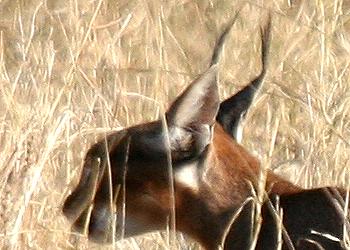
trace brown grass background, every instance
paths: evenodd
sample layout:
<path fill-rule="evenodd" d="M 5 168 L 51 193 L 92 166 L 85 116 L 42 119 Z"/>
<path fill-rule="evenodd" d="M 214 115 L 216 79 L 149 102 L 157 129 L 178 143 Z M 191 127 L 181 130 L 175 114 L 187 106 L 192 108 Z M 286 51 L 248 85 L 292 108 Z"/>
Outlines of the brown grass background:
<path fill-rule="evenodd" d="M 263 22 L 269 9 L 273 15 L 273 36 L 270 53 L 269 72 L 264 85 L 245 121 L 243 144 L 261 160 L 268 158 L 272 169 L 306 188 L 334 184 L 347 187 L 349 183 L 350 153 L 350 80 L 349 69 L 350 37 L 350 5 L 348 1 L 336 0 L 290 1 L 285 0 L 257 1 L 213 1 L 101 0 L 72 0 L 66 1 L 44 0 L 0 0 L 0 245 L 2 249 L 94 249 L 100 247 L 87 241 L 85 236 L 71 233 L 69 223 L 61 214 L 62 202 L 79 178 L 83 155 L 99 133 L 155 119 L 190 81 L 207 67 L 215 39 L 237 9 L 243 6 L 240 16 L 230 33 L 220 63 L 219 84 L 222 98 L 232 95 L 259 73 L 260 65 L 258 28 Z M 166 233 L 157 233 L 125 240 L 106 249 L 195 249 L 199 248 L 179 234 L 176 244 L 169 245 Z"/>

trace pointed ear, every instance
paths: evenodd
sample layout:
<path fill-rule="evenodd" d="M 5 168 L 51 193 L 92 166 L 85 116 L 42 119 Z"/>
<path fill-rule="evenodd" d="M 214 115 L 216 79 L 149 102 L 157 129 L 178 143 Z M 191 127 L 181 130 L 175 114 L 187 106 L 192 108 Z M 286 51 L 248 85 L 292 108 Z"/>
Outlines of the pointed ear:
<path fill-rule="evenodd" d="M 251 105 L 255 95 L 258 89 L 254 86 L 256 82 L 261 83 L 260 79 L 256 79 L 250 84 L 234 95 L 222 102 L 220 105 L 219 111 L 216 119 L 221 126 L 223 127 L 226 132 L 239 142 L 240 142 L 242 136 L 242 132 L 241 123 Z"/>
<path fill-rule="evenodd" d="M 213 127 L 219 106 L 219 101 L 218 88 L 216 80 L 217 72 L 217 66 L 213 65 L 197 79 L 191 83 L 189 87 L 180 95 L 170 107 L 166 114 L 166 118 L 168 127 L 170 144 L 173 160 L 185 159 L 197 156 L 202 153 L 211 142 L 212 138 L 212 127 Z"/>
<path fill-rule="evenodd" d="M 253 80 L 245 87 L 237 93 L 224 101 L 220 105 L 218 114 L 216 118 L 219 124 L 221 124 L 225 131 L 229 134 L 239 142 L 241 141 L 242 135 L 241 123 L 250 107 L 255 96 L 258 90 L 260 89 L 265 77 L 267 69 L 269 46 L 270 48 L 271 32 L 271 16 L 269 16 L 266 23 L 264 27 L 260 29 L 261 43 L 261 57 L 262 67 L 260 75 Z"/>
<path fill-rule="evenodd" d="M 215 119 L 219 106 L 219 101 L 218 88 L 216 80 L 217 74 L 217 65 L 213 65 L 205 72 L 192 82 L 188 88 L 175 100 L 166 113 L 167 122 L 169 127 L 174 126 L 182 128 L 186 128 L 193 127 L 190 125 L 207 125 L 211 126 L 215 123 Z"/>

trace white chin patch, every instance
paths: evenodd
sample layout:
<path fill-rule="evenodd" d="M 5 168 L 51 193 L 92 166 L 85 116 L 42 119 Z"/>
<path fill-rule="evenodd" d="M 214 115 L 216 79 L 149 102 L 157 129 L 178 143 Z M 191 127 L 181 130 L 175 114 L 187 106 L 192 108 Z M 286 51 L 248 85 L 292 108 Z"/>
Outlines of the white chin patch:
<path fill-rule="evenodd" d="M 175 172 L 175 182 L 182 185 L 192 189 L 196 191 L 198 190 L 198 167 L 196 163 L 189 163 L 191 164 L 186 164 L 178 167 L 178 168 Z"/>

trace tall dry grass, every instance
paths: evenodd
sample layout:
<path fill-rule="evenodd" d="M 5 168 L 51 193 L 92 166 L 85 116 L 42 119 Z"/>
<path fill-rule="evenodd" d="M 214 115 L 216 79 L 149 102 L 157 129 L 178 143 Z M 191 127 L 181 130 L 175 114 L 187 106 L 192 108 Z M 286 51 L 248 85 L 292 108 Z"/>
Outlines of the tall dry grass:
<path fill-rule="evenodd" d="M 214 42 L 220 31 L 238 8 L 244 4 L 240 17 L 231 32 L 220 63 L 220 87 L 222 99 L 243 87 L 260 69 L 258 28 L 269 8 L 273 14 L 273 34 L 268 77 L 244 125 L 244 145 L 261 159 L 268 157 L 272 168 L 292 181 L 306 187 L 336 184 L 347 187 L 349 183 L 350 153 L 350 79 L 349 68 L 350 39 L 348 34 L 350 26 L 350 6 L 347 1 L 337 0 L 293 1 L 203 1 L 89 0 L 56 1 L 52 0 L 1 0 L 0 5 L 0 209 L 0 246 L 4 249 L 91 249 L 100 247 L 87 241 L 85 236 L 71 233 L 69 222 L 61 215 L 62 202 L 79 178 L 82 159 L 89 145 L 95 141 L 99 133 L 157 118 L 171 100 L 199 73 L 207 67 Z M 127 240 L 117 244 L 114 248 L 135 249 L 199 248 L 179 235 L 176 245 L 169 245 L 166 234 L 153 234 Z"/>

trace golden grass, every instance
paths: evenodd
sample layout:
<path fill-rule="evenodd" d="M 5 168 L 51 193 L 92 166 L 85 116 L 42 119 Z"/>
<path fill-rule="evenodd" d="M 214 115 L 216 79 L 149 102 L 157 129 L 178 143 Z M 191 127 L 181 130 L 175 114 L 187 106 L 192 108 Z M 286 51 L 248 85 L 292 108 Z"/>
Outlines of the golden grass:
<path fill-rule="evenodd" d="M 214 42 L 220 31 L 237 9 L 245 3 L 239 19 L 232 30 L 220 63 L 220 88 L 223 99 L 242 87 L 257 74 L 260 67 L 258 29 L 270 7 L 273 14 L 273 37 L 270 56 L 269 73 L 261 92 L 249 114 L 244 126 L 244 145 L 262 159 L 269 155 L 272 168 L 292 181 L 306 187 L 336 184 L 347 187 L 349 183 L 350 153 L 350 88 L 349 59 L 350 4 L 341 0 L 293 1 L 293 5 L 281 0 L 243 2 L 235 1 L 186 1 L 102 0 L 89 1 L 77 0 L 64 1 L 46 0 L 1 0 L 0 5 L 0 160 L 1 194 L 0 247 L 11 249 L 94 249 L 100 247 L 88 242 L 84 236 L 71 233 L 69 223 L 61 213 L 62 202 L 77 181 L 81 170 L 82 159 L 89 145 L 95 141 L 98 133 L 154 119 L 191 79 L 208 66 Z M 198 248 L 180 235 L 175 245 L 169 245 L 166 235 L 152 234 L 117 243 L 115 248 L 136 249 Z"/>

